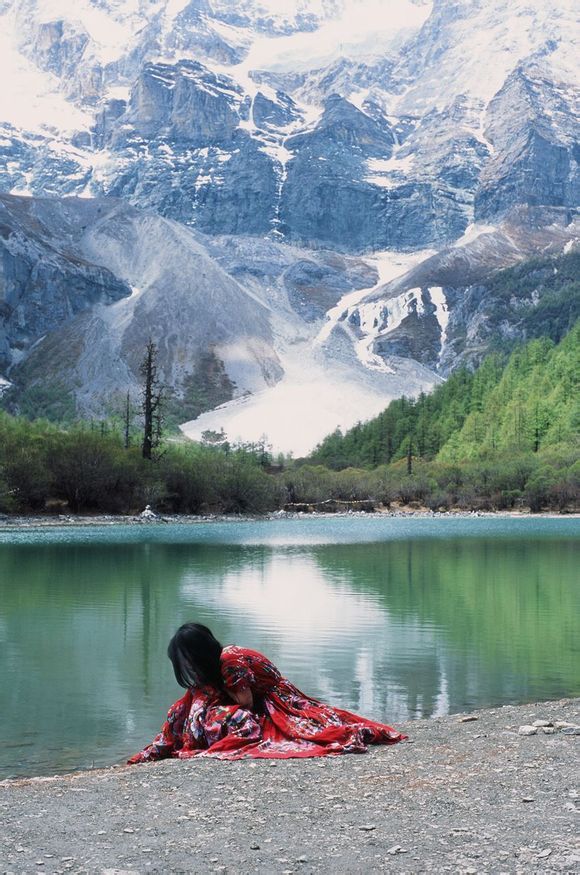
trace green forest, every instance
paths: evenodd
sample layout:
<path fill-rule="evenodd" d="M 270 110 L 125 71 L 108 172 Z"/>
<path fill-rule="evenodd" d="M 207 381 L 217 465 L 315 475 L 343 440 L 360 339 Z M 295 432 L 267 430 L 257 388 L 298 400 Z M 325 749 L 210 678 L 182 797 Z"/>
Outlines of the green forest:
<path fill-rule="evenodd" d="M 378 417 L 343 434 L 338 431 L 328 436 L 308 459 L 272 458 L 266 445 L 199 444 L 169 436 L 146 459 L 139 433 L 129 435 L 121 422 L 77 423 L 69 426 L 0 413 L 0 511 L 7 513 L 136 513 L 149 504 L 162 513 L 222 513 L 259 514 L 281 509 L 308 510 L 372 509 L 400 505 L 422 506 L 435 510 L 498 510 L 514 508 L 569 511 L 578 507 L 580 488 L 579 432 L 580 322 L 557 343 L 542 336 L 507 353 L 493 351 L 475 371 L 459 369 L 429 395 L 395 400 Z"/>
<path fill-rule="evenodd" d="M 311 461 L 338 470 L 348 467 L 373 467 L 405 458 L 409 454 L 423 459 L 455 463 L 545 450 L 559 446 L 575 446 L 579 427 L 578 391 L 580 378 L 580 322 L 557 344 L 546 338 L 534 340 L 514 350 L 507 360 L 499 353 L 490 354 L 475 372 L 459 369 L 429 395 L 422 395 L 416 400 L 402 398 L 391 403 L 385 411 L 372 421 L 358 425 L 343 435 L 338 431 L 326 438 L 311 457 Z"/>

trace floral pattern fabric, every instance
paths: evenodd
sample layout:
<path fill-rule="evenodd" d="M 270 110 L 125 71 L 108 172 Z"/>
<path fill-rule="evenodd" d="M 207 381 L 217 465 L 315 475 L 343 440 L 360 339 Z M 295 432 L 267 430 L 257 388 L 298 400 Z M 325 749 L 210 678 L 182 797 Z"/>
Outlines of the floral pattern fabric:
<path fill-rule="evenodd" d="M 281 675 L 277 668 L 264 656 L 256 651 L 229 645 L 222 650 L 221 663 L 224 691 L 208 686 L 191 688 L 170 709 L 164 726 L 151 744 L 130 759 L 128 763 L 140 763 L 167 757 L 215 757 L 223 759 L 312 757 L 366 751 L 367 744 L 392 744 L 407 738 L 389 726 L 322 703 L 306 695 Z M 242 708 L 228 695 L 248 688 L 253 692 L 253 709 Z"/>

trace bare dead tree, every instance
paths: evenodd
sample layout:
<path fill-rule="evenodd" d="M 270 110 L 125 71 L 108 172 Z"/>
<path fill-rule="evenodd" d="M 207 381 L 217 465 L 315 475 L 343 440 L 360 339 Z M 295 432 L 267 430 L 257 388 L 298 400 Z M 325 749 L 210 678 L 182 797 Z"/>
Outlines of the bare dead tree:
<path fill-rule="evenodd" d="M 162 412 L 163 394 L 164 388 L 159 380 L 157 359 L 159 350 L 153 340 L 149 338 L 143 360 L 140 367 L 140 372 L 143 382 L 141 411 L 143 415 L 143 430 L 142 453 L 143 458 L 152 460 L 161 442 L 163 421 Z"/>

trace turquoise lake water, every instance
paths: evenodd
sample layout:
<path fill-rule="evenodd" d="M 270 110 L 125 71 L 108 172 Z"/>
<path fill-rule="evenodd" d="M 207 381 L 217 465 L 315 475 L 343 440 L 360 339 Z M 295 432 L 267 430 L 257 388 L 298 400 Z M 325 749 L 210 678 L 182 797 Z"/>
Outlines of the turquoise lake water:
<path fill-rule="evenodd" d="M 0 531 L 0 777 L 51 773 L 120 762 L 154 737 L 171 702 L 180 694 L 165 653 L 169 638 L 182 622 L 195 619 L 210 626 L 222 643 L 238 643 L 263 651 L 299 687 L 318 698 L 390 723 L 502 704 L 580 695 L 580 521 L 572 519 L 446 518 L 424 519 L 343 517 L 260 521 Z"/>

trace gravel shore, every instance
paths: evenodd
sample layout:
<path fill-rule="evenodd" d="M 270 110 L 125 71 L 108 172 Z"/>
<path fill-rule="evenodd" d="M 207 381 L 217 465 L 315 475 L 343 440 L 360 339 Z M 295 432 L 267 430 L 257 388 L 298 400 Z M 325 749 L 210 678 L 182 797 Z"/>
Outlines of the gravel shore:
<path fill-rule="evenodd" d="M 0 873 L 102 873 L 106 875 L 155 872 L 286 873 L 450 872 L 461 873 L 580 872 L 580 785 L 579 730 L 556 725 L 558 721 L 580 725 L 580 699 L 500 708 L 404 724 L 411 740 L 391 747 L 374 747 L 367 754 L 308 760 L 223 762 L 214 760 L 177 761 L 72 774 L 53 778 L 34 778 L 0 782 Z M 534 727 L 524 736 L 519 728 L 543 720 L 554 726 Z"/>
<path fill-rule="evenodd" d="M 167 524 L 184 524 L 191 525 L 218 522 L 240 522 L 286 520 L 334 519 L 359 517 L 364 519 L 377 518 L 427 518 L 442 519 L 449 518 L 470 519 L 477 518 L 532 519 L 580 519 L 580 513 L 564 513 L 544 512 L 532 514 L 526 511 L 469 511 L 453 510 L 442 512 L 425 509 L 408 508 L 377 510 L 373 512 L 349 511 L 330 513 L 319 512 L 305 513 L 293 513 L 281 511 L 259 516 L 247 515 L 190 515 L 186 514 L 174 515 L 60 515 L 20 516 L 0 515 L 0 530 L 75 527 L 84 528 L 102 526 L 157 526 Z"/>

